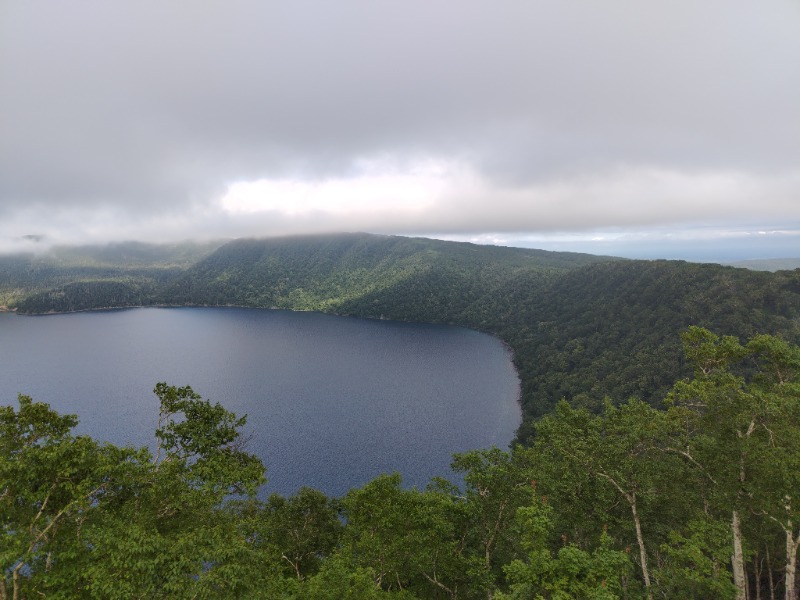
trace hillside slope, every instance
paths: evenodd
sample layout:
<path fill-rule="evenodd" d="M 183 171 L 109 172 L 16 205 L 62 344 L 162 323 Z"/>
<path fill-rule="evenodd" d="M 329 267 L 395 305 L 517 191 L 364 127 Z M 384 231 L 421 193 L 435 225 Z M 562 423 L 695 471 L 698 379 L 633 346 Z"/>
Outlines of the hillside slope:
<path fill-rule="evenodd" d="M 60 312 L 110 306 L 130 306 L 148 302 L 158 285 L 172 278 L 219 247 L 223 242 L 194 243 L 190 242 L 165 245 L 125 242 L 96 246 L 56 247 L 42 253 L 20 253 L 0 256 L 0 306 L 16 307 L 23 312 Z"/>
<path fill-rule="evenodd" d="M 374 305 L 363 305 L 364 301 L 385 298 L 390 289 L 392 297 L 403 296 L 402 300 L 392 302 L 396 309 L 402 304 L 407 318 L 419 319 L 422 314 L 429 320 L 431 310 L 437 313 L 435 321 L 450 320 L 455 312 L 451 305 L 460 292 L 470 294 L 477 288 L 493 291 L 500 280 L 507 281 L 516 276 L 534 275 L 540 277 L 610 259 L 588 255 L 497 247 L 414 238 L 360 234 L 343 234 L 332 236 L 304 236 L 256 240 L 247 239 L 231 242 L 189 269 L 162 289 L 160 301 L 170 304 L 230 304 L 339 312 L 369 316 L 379 316 Z M 447 297 L 449 302 L 429 302 L 425 298 L 431 294 Z"/>

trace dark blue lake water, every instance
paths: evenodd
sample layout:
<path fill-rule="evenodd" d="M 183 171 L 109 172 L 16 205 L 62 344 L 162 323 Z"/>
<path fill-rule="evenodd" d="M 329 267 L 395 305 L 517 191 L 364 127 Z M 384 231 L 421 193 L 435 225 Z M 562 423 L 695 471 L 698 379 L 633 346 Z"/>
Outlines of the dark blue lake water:
<path fill-rule="evenodd" d="M 249 450 L 265 462 L 269 482 L 262 492 L 291 494 L 304 484 L 338 496 L 382 473 L 400 471 L 406 485 L 424 486 L 432 476 L 448 476 L 451 453 L 493 445 L 507 447 L 520 421 L 519 384 L 508 350 L 495 338 L 463 328 L 367 320 L 309 313 L 229 308 L 149 308 L 33 317 L 0 312 L 0 403 L 11 404 L 20 392 L 80 417 L 79 431 L 116 444 L 152 445 L 159 407 L 152 390 L 157 381 L 192 386 L 195 391 L 237 413 L 248 415 Z"/>

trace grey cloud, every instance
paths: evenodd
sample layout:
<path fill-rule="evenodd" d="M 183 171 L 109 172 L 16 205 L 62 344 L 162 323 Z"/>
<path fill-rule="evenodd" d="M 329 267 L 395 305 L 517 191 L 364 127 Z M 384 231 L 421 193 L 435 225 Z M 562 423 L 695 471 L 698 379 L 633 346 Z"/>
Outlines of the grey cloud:
<path fill-rule="evenodd" d="M 587 194 L 576 213 L 573 199 L 557 198 L 534 204 L 524 190 L 574 179 L 576 194 L 582 178 L 606 178 L 625 168 L 652 168 L 691 174 L 735 172 L 766 182 L 773 176 L 786 179 L 800 162 L 800 84 L 794 62 L 800 54 L 800 6 L 790 0 L 645 3 L 629 0 L 594 3 L 558 0 L 499 3 L 471 1 L 379 3 L 354 0 L 339 2 L 107 2 L 80 0 L 66 3 L 8 0 L 0 13 L 0 217 L 33 206 L 85 211 L 127 221 L 118 231 L 132 231 L 131 223 L 142 225 L 141 238 L 163 221 L 204 231 L 200 215 L 211 214 L 220 231 L 247 234 L 247 224 L 214 213 L 214 204 L 232 181 L 268 177 L 322 178 L 347 176 L 364 157 L 389 156 L 400 162 L 431 156 L 463 161 L 497 190 L 457 200 L 430 213 L 426 230 L 516 226 L 581 228 L 616 220 L 620 226 L 687 219 L 682 203 L 667 204 L 660 190 L 650 193 L 658 202 L 619 192 L 616 199 Z M 293 221 L 273 214 L 264 230 L 338 228 L 344 223 L 324 215 Z M 720 207 L 749 214 L 750 196 L 708 197 L 708 214 Z M 405 224 L 393 218 L 352 223 L 386 231 Z M 54 229 L 69 227 L 79 216 L 51 221 Z M 797 199 L 797 186 L 780 192 Z M 522 197 L 504 201 L 516 189 Z"/>

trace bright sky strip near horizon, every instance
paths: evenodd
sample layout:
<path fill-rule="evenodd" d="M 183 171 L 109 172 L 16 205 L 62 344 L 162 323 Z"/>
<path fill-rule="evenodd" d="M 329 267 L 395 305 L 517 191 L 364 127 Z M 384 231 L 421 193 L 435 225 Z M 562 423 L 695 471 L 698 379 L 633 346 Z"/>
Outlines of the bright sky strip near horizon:
<path fill-rule="evenodd" d="M 800 256 L 800 4 L 795 0 L 675 0 L 668 2 L 551 0 L 370 2 L 366 0 L 188 2 L 72 0 L 68 3 L 8 0 L 0 4 L 0 251 L 26 250 L 53 243 L 97 243 L 126 240 L 163 241 L 346 231 L 364 231 L 645 257 L 721 259 Z"/>

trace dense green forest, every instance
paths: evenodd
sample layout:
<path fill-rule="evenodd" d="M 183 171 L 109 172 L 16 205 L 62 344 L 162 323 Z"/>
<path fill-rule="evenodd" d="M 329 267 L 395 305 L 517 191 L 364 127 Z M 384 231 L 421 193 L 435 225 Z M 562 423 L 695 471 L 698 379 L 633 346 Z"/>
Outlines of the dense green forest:
<path fill-rule="evenodd" d="M 306 487 L 290 498 L 274 495 L 261 502 L 254 493 L 265 477 L 262 463 L 247 451 L 238 434 L 245 420 L 183 388 L 158 383 L 154 391 L 159 403 L 156 451 L 105 444 L 73 433 L 77 420 L 21 395 L 16 406 L 0 406 L 0 515 L 2 523 L 0 598 L 111 598 L 422 599 L 695 599 L 794 598 L 800 526 L 800 348 L 774 336 L 758 334 L 745 341 L 690 326 L 681 336 L 683 354 L 692 375 L 674 382 L 661 400 L 662 410 L 636 399 L 605 403 L 595 412 L 563 402 L 533 425 L 534 440 L 506 451 L 485 448 L 453 456 L 453 470 L 464 475 L 462 487 L 434 479 L 426 489 L 404 489 L 399 475 L 384 475 L 336 499 Z"/>
<path fill-rule="evenodd" d="M 319 311 L 364 317 L 455 324 L 495 334 L 511 346 L 522 386 L 521 402 L 525 417 L 517 439 L 528 439 L 535 419 L 552 411 L 558 401 L 565 398 L 574 406 L 599 411 L 606 396 L 618 403 L 635 396 L 658 407 L 672 383 L 690 372 L 679 348 L 678 333 L 693 324 L 725 334 L 746 338 L 758 333 L 773 333 L 795 343 L 800 342 L 800 270 L 771 273 L 678 261 L 637 261 L 578 254 L 364 234 L 238 240 L 216 247 L 212 244 L 159 247 L 131 244 L 63 250 L 48 257 L 0 257 L 0 294 L 6 304 L 21 313 L 58 312 L 113 307 L 160 305 L 233 305 Z"/>

